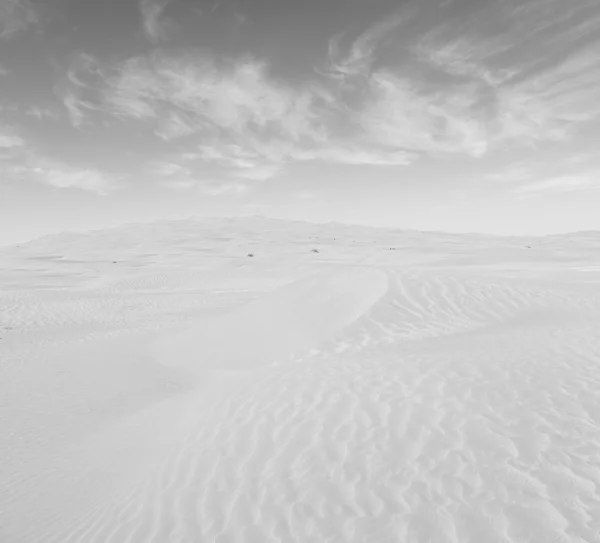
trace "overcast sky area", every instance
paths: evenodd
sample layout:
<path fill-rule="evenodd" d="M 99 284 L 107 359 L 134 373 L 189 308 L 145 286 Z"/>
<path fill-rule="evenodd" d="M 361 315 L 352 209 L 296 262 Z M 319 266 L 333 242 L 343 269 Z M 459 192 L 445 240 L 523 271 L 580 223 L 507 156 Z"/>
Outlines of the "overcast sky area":
<path fill-rule="evenodd" d="M 407 2 L 384 0 L 43 0 L 0 0 L 0 244 L 19 241 L 55 231 L 97 228 L 121 223 L 202 215 L 259 215 L 315 221 L 334 221 L 418 229 L 513 234 L 543 234 L 600 228 L 600 3 L 596 0 L 422 0 Z"/>

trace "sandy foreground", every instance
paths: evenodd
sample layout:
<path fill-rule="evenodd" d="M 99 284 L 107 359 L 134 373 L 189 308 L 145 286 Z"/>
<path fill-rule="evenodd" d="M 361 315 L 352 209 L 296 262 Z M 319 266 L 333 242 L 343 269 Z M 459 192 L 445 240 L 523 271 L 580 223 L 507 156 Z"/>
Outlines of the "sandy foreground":
<path fill-rule="evenodd" d="M 432 234 L 332 225 L 311 225 L 249 218 L 236 220 L 193 220 L 129 226 L 81 235 L 63 234 L 0 250 L 0 543 L 163 543 L 224 542 L 600 543 L 600 232 L 527 239 Z"/>

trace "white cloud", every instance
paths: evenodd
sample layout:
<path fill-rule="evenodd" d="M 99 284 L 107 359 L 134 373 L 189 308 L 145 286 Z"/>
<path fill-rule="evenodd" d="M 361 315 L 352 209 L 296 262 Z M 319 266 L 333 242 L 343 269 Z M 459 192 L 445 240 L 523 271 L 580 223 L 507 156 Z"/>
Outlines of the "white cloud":
<path fill-rule="evenodd" d="M 201 189 L 204 192 L 212 196 L 241 196 L 248 191 L 248 185 L 240 182 L 214 182 L 214 183 L 203 185 Z"/>
<path fill-rule="evenodd" d="M 476 90 L 468 86 L 463 86 L 455 90 L 430 92 L 418 87 L 418 82 L 409 78 L 401 78 L 391 72 L 381 71 L 374 74 L 371 79 L 371 92 L 370 99 L 360 114 L 361 125 L 369 139 L 387 148 L 418 152 L 436 153 L 445 152 L 465 153 L 474 156 L 480 156 L 487 151 L 488 137 L 484 119 L 477 113 L 478 99 Z"/>
<path fill-rule="evenodd" d="M 352 165 L 383 166 L 406 166 L 413 162 L 416 157 L 415 155 L 403 149 L 399 150 L 379 149 L 375 147 L 361 146 L 357 145 L 351 146 L 333 146 L 316 151 L 309 159 L 326 161 L 343 164 Z"/>
<path fill-rule="evenodd" d="M 172 160 L 156 160 L 147 165 L 146 171 L 150 175 L 156 177 L 155 184 L 160 187 L 175 190 L 187 190 L 198 186 L 198 179 L 194 177 L 190 168 L 182 165 Z"/>
<path fill-rule="evenodd" d="M 489 38 L 470 39 L 467 35 L 444 37 L 444 31 L 446 27 L 442 26 L 431 31 L 422 36 L 413 47 L 412 51 L 418 59 L 450 75 L 468 80 L 476 80 L 494 87 L 499 85 L 513 77 L 517 73 L 509 68 L 499 68 L 486 65 L 486 60 L 493 56 L 505 50 L 505 45 Z M 454 26 L 450 27 L 454 30 Z"/>
<path fill-rule="evenodd" d="M 50 119 L 56 119 L 60 116 L 57 111 L 53 109 L 34 106 L 30 106 L 25 112 L 26 115 L 35 117 L 39 120 Z"/>
<path fill-rule="evenodd" d="M 225 143 L 217 141 L 200 145 L 196 154 L 188 159 L 198 161 L 204 164 L 215 165 L 223 169 L 231 175 L 240 179 L 263 181 L 271 178 L 281 171 L 285 163 L 283 156 L 275 156 L 260 148 L 258 142 L 247 139 L 244 146 L 238 143 Z"/>
<path fill-rule="evenodd" d="M 220 166 L 241 179 L 263 180 L 274 176 L 291 156 L 294 149 L 321 144 L 327 140 L 326 107 L 331 98 L 324 89 L 310 83 L 296 89 L 273 78 L 264 63 L 249 59 L 221 64 L 204 55 L 190 53 L 185 57 L 176 58 L 157 53 L 150 58 L 136 58 L 125 62 L 110 81 L 105 94 L 105 103 L 107 110 L 118 116 L 142 119 L 154 124 L 156 135 L 168 141 L 194 135 L 204 141 L 199 150 L 202 159 Z"/>
<path fill-rule="evenodd" d="M 104 84 L 105 76 L 97 59 L 91 55 L 84 53 L 77 55 L 67 70 L 66 78 L 55 87 L 55 91 L 64 104 L 73 127 L 79 128 L 86 122 L 89 114 L 100 109 L 98 93 Z"/>
<path fill-rule="evenodd" d="M 166 114 L 166 118 L 159 121 L 159 125 L 155 131 L 156 135 L 167 141 L 178 139 L 195 133 L 197 129 L 194 122 L 181 113 L 170 112 Z"/>
<path fill-rule="evenodd" d="M 585 21 L 582 11 L 553 0 L 532 3 L 509 0 L 486 3 L 466 17 L 464 26 L 457 23 L 462 15 L 439 16 L 442 23 L 431 26 L 432 11 L 422 8 L 401 10 L 367 29 L 345 47 L 341 35 L 330 41 L 327 74 L 301 83 L 277 78 L 266 62 L 248 57 L 221 61 L 200 50 L 154 51 L 150 56 L 134 58 L 103 68 L 89 54 L 78 57 L 69 71 L 62 96 L 73 125 L 78 126 L 98 115 L 141 121 L 169 146 L 184 148 L 190 162 L 197 161 L 228 180 L 257 181 L 275 177 L 293 162 L 318 161 L 349 165 L 406 166 L 422 156 L 449 154 L 480 157 L 499 148 L 521 147 L 545 141 L 568 140 L 583 123 L 600 120 L 600 103 L 595 97 L 600 85 L 600 63 L 591 34 L 600 26 L 600 7 L 588 2 Z M 149 37 L 157 42 L 164 39 L 164 13 L 169 1 L 141 0 L 140 5 Z M 542 24 L 539 20 L 543 11 L 550 11 Z M 529 35 L 535 36 L 536 42 L 527 41 Z M 587 49 L 580 45 L 587 39 Z"/>
<path fill-rule="evenodd" d="M 117 188 L 117 183 L 118 179 L 106 175 L 97 170 L 91 169 L 75 169 L 67 166 L 54 163 L 55 164 L 47 164 L 33 168 L 31 173 L 39 180 L 43 183 L 59 188 L 76 188 L 81 190 L 94 192 L 101 195 L 105 195 Z"/>
<path fill-rule="evenodd" d="M 541 141 L 567 139 L 581 123 L 600 119 L 600 105 L 596 97 L 600 84 L 600 60 L 597 52 L 599 44 L 597 31 L 600 27 L 600 4 L 591 1 L 561 2 L 554 0 L 507 0 L 482 6 L 461 25 L 455 20 L 443 23 L 431 29 L 419 39 L 412 49 L 418 59 L 455 78 L 457 82 L 470 82 L 480 98 L 477 110 L 481 118 L 489 128 L 488 140 L 490 145 L 505 143 L 523 144 L 527 145 Z M 449 82 L 445 92 L 453 92 L 456 86 Z M 472 107 L 468 114 L 473 117 L 474 112 Z"/>
<path fill-rule="evenodd" d="M 158 177 L 155 184 L 160 187 L 179 191 L 195 189 L 202 193 L 214 196 L 228 195 L 229 196 L 238 196 L 245 192 L 248 188 L 248 184 L 242 180 L 224 178 L 217 180 L 209 178 L 199 172 L 196 176 L 192 167 L 184 166 L 179 163 L 172 161 L 155 161 L 148 167 L 148 173 L 154 176 Z M 256 178 L 250 175 L 246 178 L 254 181 L 262 178 L 257 173 Z M 200 157 L 195 157 L 196 160 Z M 182 159 L 185 157 L 178 157 Z"/>
<path fill-rule="evenodd" d="M 292 194 L 292 197 L 296 198 L 297 200 L 306 201 L 314 200 L 318 197 L 313 193 L 305 192 L 297 192 Z"/>
<path fill-rule="evenodd" d="M 139 4 L 143 20 L 143 26 L 146 36 L 154 43 L 165 41 L 167 38 L 168 29 L 173 25 L 173 22 L 164 18 L 164 12 L 171 0 L 140 0 Z"/>
<path fill-rule="evenodd" d="M 264 181 L 273 178 L 282 168 L 276 164 L 263 164 L 265 165 L 252 166 L 238 169 L 234 174 L 239 178 L 257 181 Z"/>
<path fill-rule="evenodd" d="M 24 30 L 29 26 L 39 23 L 39 18 L 33 2 L 29 0 L 0 0 L 0 39 L 9 39 L 15 36 L 20 32 Z"/>
<path fill-rule="evenodd" d="M 148 119 L 158 117 L 176 119 L 178 124 L 182 122 L 197 132 L 222 129 L 238 133 L 269 132 L 294 139 L 319 137 L 324 129 L 319 122 L 319 107 L 325 104 L 328 97 L 318 89 L 308 86 L 298 89 L 294 89 L 273 79 L 269 74 L 265 64 L 251 59 L 220 65 L 210 58 L 200 54 L 179 58 L 157 54 L 151 58 L 140 58 L 132 59 L 121 66 L 116 76 L 111 79 L 106 95 L 106 103 L 116 115 Z"/>
<path fill-rule="evenodd" d="M 80 168 L 68 165 L 60 161 L 37 156 L 30 151 L 17 157 L 13 157 L 12 161 L 4 165 L 3 169 L 7 178 L 20 179 L 26 181 L 33 181 L 59 188 L 72 188 L 104 195 L 123 187 L 124 177 L 104 173 L 94 168 Z"/>
<path fill-rule="evenodd" d="M 523 161 L 519 161 L 508 165 L 495 172 L 486 175 L 486 179 L 497 182 L 504 183 L 522 182 L 530 179 L 533 175 L 534 166 Z"/>
<path fill-rule="evenodd" d="M 391 34 L 407 24 L 414 17 L 415 10 L 410 10 L 406 8 L 402 8 L 392 15 L 368 28 L 353 42 L 344 55 L 340 46 L 341 36 L 339 35 L 329 41 L 329 73 L 334 76 L 344 76 L 367 75 L 375 59 L 377 51 Z"/>
<path fill-rule="evenodd" d="M 154 175 L 169 177 L 174 176 L 182 176 L 186 177 L 191 174 L 191 170 L 188 168 L 176 163 L 172 162 L 160 161 L 156 161 L 151 163 L 148 167 L 148 171 Z"/>
<path fill-rule="evenodd" d="M 20 147 L 25 145 L 25 141 L 20 137 L 11 133 L 4 133 L 0 131 L 0 148 L 7 148 Z"/>
<path fill-rule="evenodd" d="M 85 118 L 84 109 L 84 104 L 74 92 L 70 91 L 66 91 L 63 95 L 63 103 L 67 111 L 70 120 L 73 126 L 80 127 L 83 123 Z"/>
<path fill-rule="evenodd" d="M 567 176 L 553 177 L 539 181 L 522 185 L 514 190 L 521 196 L 526 197 L 541 193 L 554 192 L 567 192 L 591 189 L 600 189 L 600 177 L 596 176 L 580 175 L 582 176 L 573 175 Z"/>
<path fill-rule="evenodd" d="M 157 185 L 163 188 L 180 191 L 185 190 L 189 190 L 198 186 L 198 181 L 193 178 L 176 178 L 162 179 L 157 182 Z"/>

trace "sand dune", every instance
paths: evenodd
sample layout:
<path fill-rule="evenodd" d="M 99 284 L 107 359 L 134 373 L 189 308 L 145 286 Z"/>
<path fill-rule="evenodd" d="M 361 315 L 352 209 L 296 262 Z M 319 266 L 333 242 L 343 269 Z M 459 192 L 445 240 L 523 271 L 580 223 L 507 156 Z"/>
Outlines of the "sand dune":
<path fill-rule="evenodd" d="M 344 269 L 305 278 L 265 295 L 237 310 L 218 317 L 207 318 L 177 333 L 160 339 L 153 351 L 158 361 L 167 366 L 185 367 L 189 371 L 212 369 L 217 370 L 247 369 L 275 363 L 295 352 L 315 347 L 321 342 L 357 319 L 384 293 L 387 287 L 387 277 L 382 271 L 368 269 Z"/>
<path fill-rule="evenodd" d="M 94 233 L 86 243 L 77 236 L 51 238 L 2 252 L 4 290 L 0 294 L 0 541 L 12 543 L 363 542 L 451 543 L 600 542 L 600 294 L 597 290 L 600 237 L 591 234 L 523 240 L 292 224 L 251 219 L 214 224 L 178 223 Z"/>

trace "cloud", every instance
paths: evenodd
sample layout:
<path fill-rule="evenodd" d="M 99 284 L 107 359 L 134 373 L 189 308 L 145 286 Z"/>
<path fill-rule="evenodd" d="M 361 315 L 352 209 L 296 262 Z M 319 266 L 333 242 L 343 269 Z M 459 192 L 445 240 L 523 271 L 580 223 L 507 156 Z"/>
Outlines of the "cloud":
<path fill-rule="evenodd" d="M 148 168 L 148 173 L 158 178 L 156 181 L 156 185 L 163 188 L 180 191 L 185 190 L 197 189 L 197 191 L 214 196 L 228 195 L 238 196 L 247 191 L 248 187 L 248 183 L 243 180 L 229 179 L 225 177 L 219 180 L 208 178 L 200 173 L 195 175 L 192 168 L 173 161 L 153 161 Z M 254 180 L 260 179 L 260 176 L 252 177 L 251 175 L 246 178 Z M 198 160 L 199 156 L 195 156 L 192 160 Z M 186 157 L 179 157 L 180 159 L 185 161 Z M 188 165 L 191 157 L 187 158 Z"/>
<path fill-rule="evenodd" d="M 185 190 L 193 188 L 198 185 L 198 180 L 192 174 L 191 169 L 176 162 L 164 160 L 157 160 L 149 163 L 146 169 L 148 175 L 156 177 L 155 184 L 160 187 L 175 190 Z"/>
<path fill-rule="evenodd" d="M 585 123 L 600 121 L 600 103 L 595 97 L 600 84 L 600 65 L 594 33 L 600 26 L 600 5 L 587 1 L 585 10 L 554 0 L 506 1 L 485 3 L 476 10 L 460 2 L 433 18 L 431 10 L 420 8 L 403 9 L 368 27 L 355 40 L 347 42 L 347 32 L 330 40 L 326 68 L 304 81 L 279 77 L 267 62 L 248 56 L 228 60 L 199 49 L 155 49 L 151 54 L 102 65 L 91 55 L 78 55 L 69 68 L 60 94 L 73 125 L 79 127 L 98 119 L 124 120 L 142 122 L 170 149 L 177 147 L 197 169 L 210 169 L 212 175 L 244 184 L 277 177 L 295 162 L 319 161 L 354 166 L 406 166 L 424 156 L 452 155 L 479 158 L 499 149 L 516 149 L 551 141 L 569 141 Z M 157 42 L 165 38 L 163 23 L 167 0 L 156 2 L 140 1 L 147 34 Z"/>
<path fill-rule="evenodd" d="M 142 120 L 152 124 L 157 135 L 168 142 L 192 136 L 203 142 L 197 150 L 204 160 L 224 168 L 241 179 L 263 180 L 274 176 L 291 156 L 295 148 L 308 147 L 325 142 L 328 136 L 325 121 L 330 97 L 324 89 L 310 83 L 300 87 L 292 87 L 272 77 L 266 64 L 249 58 L 220 63 L 205 54 L 189 52 L 186 56 L 177 57 L 156 53 L 148 58 L 137 58 L 126 61 L 109 80 L 104 97 L 104 108 L 114 116 Z"/>
<path fill-rule="evenodd" d="M 173 162 L 161 161 L 151 162 L 148 166 L 148 170 L 151 174 L 163 177 L 170 177 L 174 176 L 185 177 L 189 176 L 191 173 L 190 169 L 179 164 Z"/>
<path fill-rule="evenodd" d="M 29 0 L 0 0 L 0 39 L 8 39 L 12 38 L 31 25 L 35 25 L 39 23 L 39 17 L 37 11 L 33 2 Z"/>
<path fill-rule="evenodd" d="M 32 106 L 25 111 L 25 115 L 34 117 L 41 121 L 45 119 L 56 119 L 59 117 L 59 113 L 54 109 Z"/>
<path fill-rule="evenodd" d="M 600 87 L 600 58 L 593 52 L 598 46 L 575 50 L 562 61 L 501 90 L 497 97 L 498 118 L 502 136 L 506 139 L 538 141 L 549 140 L 564 140 L 583 124 L 600 120 L 600 104 L 597 99 L 597 94 Z"/>
<path fill-rule="evenodd" d="M 95 193 L 101 195 L 106 195 L 123 187 L 124 177 L 105 173 L 94 168 L 76 167 L 60 161 L 35 155 L 30 149 L 10 157 L 1 165 L 4 179 L 17 179 L 25 181 L 34 181 L 58 188 L 72 188 Z"/>
<path fill-rule="evenodd" d="M 464 35 L 453 37 L 444 37 L 445 27 L 442 26 L 426 33 L 413 45 L 412 50 L 417 59 L 434 67 L 447 74 L 463 80 L 476 80 L 493 87 L 500 85 L 514 76 L 516 72 L 508 68 L 498 68 L 486 65 L 486 60 L 496 54 L 505 50 L 505 46 L 491 39 L 481 38 L 474 39 Z"/>
<path fill-rule="evenodd" d="M 221 63 L 203 54 L 189 52 L 186 56 L 175 57 L 157 53 L 148 58 L 139 57 L 125 61 L 109 81 L 105 96 L 105 106 L 114 116 L 142 120 L 154 124 L 156 135 L 168 141 L 194 137 L 203 141 L 196 149 L 197 157 L 206 163 L 218 166 L 237 179 L 264 180 L 276 176 L 289 162 L 314 160 L 365 165 L 407 165 L 415 155 L 405 150 L 382 145 L 380 141 L 351 142 L 336 125 L 345 112 L 340 110 L 331 91 L 313 81 L 293 87 L 273 77 L 266 64 L 250 58 Z"/>
<path fill-rule="evenodd" d="M 36 179 L 45 184 L 60 188 L 76 188 L 81 190 L 93 192 L 101 195 L 105 195 L 117 189 L 121 180 L 120 177 L 109 176 L 95 169 L 78 169 L 62 164 L 54 162 L 43 161 L 32 168 L 30 172 Z"/>
<path fill-rule="evenodd" d="M 193 120 L 190 119 L 182 113 L 170 112 L 166 114 L 166 118 L 159 121 L 159 125 L 155 130 L 156 135 L 167 141 L 176 140 L 195 133 L 196 131 L 196 126 Z"/>
<path fill-rule="evenodd" d="M 194 179 L 188 178 L 161 179 L 157 183 L 157 185 L 163 188 L 180 191 L 185 190 L 189 190 L 198 186 L 198 181 Z"/>
<path fill-rule="evenodd" d="M 74 127 L 79 128 L 83 123 L 85 119 L 85 102 L 80 99 L 77 93 L 76 93 L 71 90 L 66 90 L 63 95 L 63 103 L 67 111 L 70 121 Z"/>
<path fill-rule="evenodd" d="M 224 182 L 220 181 L 218 182 L 210 183 L 202 186 L 201 190 L 207 194 L 214 196 L 241 196 L 248 191 L 248 185 L 240 182 Z"/>
<path fill-rule="evenodd" d="M 548 194 L 564 193 L 596 189 L 600 189 L 600 165 L 596 153 L 590 152 L 573 153 L 569 148 L 565 148 L 562 152 L 555 150 L 530 156 L 526 159 L 515 161 L 504 166 L 492 173 L 485 175 L 484 179 L 493 183 L 496 187 L 520 198 L 528 198 Z"/>
<path fill-rule="evenodd" d="M 593 41 L 593 32 L 600 27 L 600 6 L 586 13 L 587 20 L 575 20 L 583 15 L 569 3 L 534 2 L 524 10 L 525 3 L 503 2 L 482 7 L 461 26 L 455 19 L 432 27 L 408 48 L 411 54 L 402 59 L 402 64 L 371 70 L 366 86 L 368 99 L 363 101 L 358 112 L 367 135 L 373 141 L 423 153 L 459 153 L 480 156 L 504 144 L 532 145 L 542 141 L 559 141 L 569 138 L 583 123 L 600 120 L 600 105 L 596 97 L 600 84 L 600 60 L 597 55 L 598 41 Z M 531 57 L 531 33 L 535 34 L 544 48 Z M 350 54 L 349 58 L 372 58 L 373 47 L 357 47 L 364 55 Z M 541 24 L 539 12 L 542 8 L 550 10 Z M 339 43 L 335 42 L 329 49 L 339 56 Z"/>
<path fill-rule="evenodd" d="M 412 48 L 414 55 L 422 62 L 452 77 L 445 85 L 446 92 L 454 92 L 458 85 L 470 84 L 478 96 L 478 103 L 464 112 L 471 117 L 478 116 L 488 128 L 487 140 L 491 146 L 509 143 L 529 145 L 542 141 L 565 140 L 583 123 L 600 119 L 600 106 L 595 96 L 600 85 L 600 60 L 597 53 L 600 24 L 600 4 L 583 0 L 574 3 L 551 0 L 507 1 L 490 3 L 467 17 L 463 25 L 453 19 L 432 28 L 421 37 Z"/>
<path fill-rule="evenodd" d="M 450 90 L 429 91 L 415 79 L 400 77 L 389 71 L 380 71 L 372 75 L 370 86 L 370 99 L 360 113 L 360 122 L 367 138 L 386 148 L 425 153 L 462 153 L 474 156 L 480 156 L 486 152 L 489 144 L 485 121 L 478 112 L 479 97 L 475 88 L 471 86 L 463 86 Z"/>
<path fill-rule="evenodd" d="M 486 179 L 496 182 L 505 183 L 509 183 L 522 182 L 531 179 L 534 174 L 535 168 L 533 164 L 522 161 L 517 161 L 501 168 L 500 170 L 486 175 Z"/>
<path fill-rule="evenodd" d="M 257 181 L 261 181 L 272 178 L 283 168 L 286 154 L 274 153 L 274 146 L 268 146 L 268 149 L 261 148 L 260 142 L 249 140 L 243 145 L 236 143 L 224 143 L 216 141 L 211 144 L 203 144 L 199 146 L 197 158 L 206 164 L 217 165 L 227 170 L 235 177 Z"/>
<path fill-rule="evenodd" d="M 307 154 L 305 160 L 318 160 L 350 165 L 377 166 L 406 166 L 412 163 L 416 159 L 415 155 L 407 151 L 403 150 L 378 149 L 374 147 L 361 146 L 356 145 L 346 145 L 330 146 Z"/>
<path fill-rule="evenodd" d="M 579 175 L 581 176 L 574 175 L 570 176 L 565 176 L 553 177 L 539 181 L 522 185 L 515 189 L 515 192 L 522 197 L 529 197 L 543 193 L 554 192 L 568 192 L 591 189 L 600 189 L 600 178 L 597 176 Z"/>
<path fill-rule="evenodd" d="M 346 52 L 343 52 L 340 43 L 342 35 L 338 35 L 330 40 L 328 53 L 329 59 L 328 71 L 330 75 L 343 77 L 359 75 L 367 75 L 373 64 L 378 50 L 389 36 L 410 21 L 414 15 L 415 9 L 402 8 L 387 18 L 371 26 L 358 37 L 351 45 Z"/>
<path fill-rule="evenodd" d="M 3 129 L 0 125 L 0 148 L 9 148 L 21 147 L 25 145 L 25 141 L 19 136 L 13 133 L 13 131 L 6 128 Z"/>
<path fill-rule="evenodd" d="M 98 60 L 93 56 L 86 53 L 79 53 L 74 58 L 68 68 L 64 79 L 55 86 L 55 94 L 61 99 L 66 109 L 72 125 L 77 128 L 81 128 L 88 120 L 88 116 L 94 112 L 98 112 L 102 110 L 100 93 L 105 84 L 105 74 Z"/>
<path fill-rule="evenodd" d="M 273 178 L 281 171 L 281 166 L 277 164 L 262 164 L 264 165 L 250 166 L 245 168 L 243 167 L 239 168 L 235 171 L 235 175 L 240 178 L 257 181 L 264 181 Z"/>
<path fill-rule="evenodd" d="M 172 27 L 173 22 L 163 17 L 164 12 L 171 0 L 139 0 L 140 10 L 142 14 L 144 31 L 149 40 L 155 43 L 166 41 L 168 30 Z"/>
<path fill-rule="evenodd" d="M 305 201 L 316 200 L 317 198 L 316 194 L 308 192 L 298 192 L 290 194 L 292 197 L 298 200 Z"/>
<path fill-rule="evenodd" d="M 279 132 L 290 138 L 316 137 L 319 132 L 317 103 L 325 98 L 310 88 L 294 90 L 278 82 L 269 76 L 266 64 L 251 59 L 218 65 L 212 58 L 200 54 L 196 56 L 172 57 L 156 53 L 152 58 L 135 58 L 123 64 L 117 74 L 112 80 L 106 98 L 107 103 L 114 113 L 120 116 L 149 119 L 168 116 L 179 125 L 185 124 L 197 132 L 218 129 L 228 130 L 236 133 L 253 132 Z"/>

